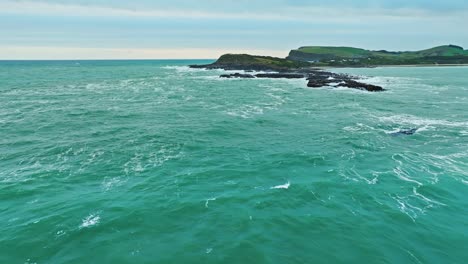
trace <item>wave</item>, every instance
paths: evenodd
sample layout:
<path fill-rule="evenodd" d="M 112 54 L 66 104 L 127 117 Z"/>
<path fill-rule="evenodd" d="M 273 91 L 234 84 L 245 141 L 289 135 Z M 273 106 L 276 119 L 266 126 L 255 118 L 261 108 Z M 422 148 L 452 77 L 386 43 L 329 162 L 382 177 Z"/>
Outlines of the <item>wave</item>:
<path fill-rule="evenodd" d="M 418 217 L 427 213 L 429 209 L 437 207 L 446 206 L 446 204 L 436 201 L 425 196 L 418 192 L 418 187 L 412 187 L 412 193 L 405 196 L 395 195 L 391 197 L 398 203 L 398 207 L 401 212 L 405 214 L 412 219 L 414 223 Z"/>
<path fill-rule="evenodd" d="M 218 199 L 215 197 L 211 198 L 206 199 L 205 206 L 207 208 L 209 208 L 209 202 L 211 201 L 215 201 Z"/>
<path fill-rule="evenodd" d="M 134 156 L 123 165 L 125 174 L 128 175 L 132 173 L 140 173 L 145 171 L 149 168 L 153 168 L 162 166 L 165 162 L 182 157 L 183 153 L 180 149 L 180 146 L 162 146 L 159 150 L 146 154 L 139 153 L 135 153 Z"/>
<path fill-rule="evenodd" d="M 80 229 L 84 228 L 88 228 L 96 225 L 100 223 L 101 217 L 97 213 L 95 214 L 91 214 L 82 220 L 82 224 L 79 227 Z"/>
<path fill-rule="evenodd" d="M 288 182 L 284 184 L 271 187 L 270 189 L 288 189 L 290 187 L 290 183 L 288 180 Z"/>
<path fill-rule="evenodd" d="M 433 119 L 418 117 L 413 115 L 405 114 L 396 115 L 386 116 L 377 117 L 380 122 L 388 123 L 401 124 L 411 125 L 425 127 L 426 129 L 432 126 L 438 126 L 457 127 L 468 128 L 468 121 L 452 121 L 437 119 Z"/>
<path fill-rule="evenodd" d="M 246 105 L 236 110 L 232 110 L 226 111 L 226 114 L 231 115 L 229 116 L 240 117 L 246 119 L 248 119 L 258 115 L 262 115 L 264 114 L 264 110 L 262 107 L 258 106 L 250 105 Z"/>
<path fill-rule="evenodd" d="M 106 177 L 102 182 L 101 185 L 103 190 L 105 191 L 109 191 L 114 188 L 120 186 L 124 184 L 126 180 L 121 178 L 122 177 L 116 177 L 110 178 Z"/>

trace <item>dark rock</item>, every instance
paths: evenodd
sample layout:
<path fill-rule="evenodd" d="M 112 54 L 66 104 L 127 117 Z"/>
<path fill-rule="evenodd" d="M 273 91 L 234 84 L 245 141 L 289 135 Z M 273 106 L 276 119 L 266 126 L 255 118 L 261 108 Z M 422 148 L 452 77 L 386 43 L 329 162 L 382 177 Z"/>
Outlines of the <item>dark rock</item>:
<path fill-rule="evenodd" d="M 323 79 L 309 79 L 307 86 L 310 87 L 314 88 L 318 88 L 328 86 L 331 82 L 328 81 Z"/>
<path fill-rule="evenodd" d="M 412 135 L 416 133 L 418 129 L 417 128 L 414 128 L 410 129 L 400 130 L 396 132 L 395 132 L 389 134 L 393 136 L 408 135 Z"/>
<path fill-rule="evenodd" d="M 345 81 L 337 85 L 337 87 L 345 87 L 357 89 L 364 90 L 372 92 L 384 91 L 384 89 L 382 87 L 374 85 L 363 83 L 352 80 L 343 80 Z"/>
<path fill-rule="evenodd" d="M 207 66 L 208 65 L 189 65 L 189 68 L 202 69 L 208 69 Z"/>
<path fill-rule="evenodd" d="M 307 86 L 310 87 L 316 88 L 328 86 L 352 88 L 374 92 L 381 91 L 385 91 L 382 87 L 369 84 L 363 83 L 356 81 L 357 77 L 344 74 L 340 74 L 323 71 L 314 71 L 309 73 Z"/>
<path fill-rule="evenodd" d="M 251 74 L 247 74 L 236 73 L 232 74 L 224 74 L 219 76 L 222 78 L 279 78 L 296 79 L 300 79 L 306 77 L 302 74 L 296 73 L 265 73 L 253 75 Z"/>
<path fill-rule="evenodd" d="M 328 86 L 333 86 L 334 83 L 344 82 L 346 80 L 351 80 L 351 77 L 347 75 L 343 74 L 338 74 L 329 72 L 321 71 L 317 71 L 309 73 L 308 79 L 307 77 L 308 82 L 307 86 L 310 87 L 316 88 Z"/>
<path fill-rule="evenodd" d="M 220 78 L 254 78 L 256 77 L 250 74 L 243 74 L 239 73 L 235 73 L 233 74 L 226 74 L 220 75 Z"/>
<path fill-rule="evenodd" d="M 255 76 L 258 78 L 279 78 L 296 79 L 300 79 L 306 77 L 302 74 L 294 73 L 268 73 L 264 74 L 256 74 Z"/>

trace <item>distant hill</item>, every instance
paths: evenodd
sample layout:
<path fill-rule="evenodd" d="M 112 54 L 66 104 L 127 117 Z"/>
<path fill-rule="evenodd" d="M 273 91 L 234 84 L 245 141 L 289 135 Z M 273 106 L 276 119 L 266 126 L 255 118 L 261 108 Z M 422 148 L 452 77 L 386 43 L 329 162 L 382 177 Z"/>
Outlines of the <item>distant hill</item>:
<path fill-rule="evenodd" d="M 312 65 L 307 62 L 291 60 L 266 56 L 257 56 L 245 54 L 225 54 L 220 57 L 217 61 L 211 64 L 207 65 L 191 65 L 192 68 L 222 69 L 229 70 L 242 70 L 265 71 L 280 71 L 278 72 L 294 70 L 311 67 Z"/>
<path fill-rule="evenodd" d="M 468 64 L 468 51 L 459 46 L 453 45 L 445 45 L 419 51 L 404 51 L 398 52 L 382 50 L 374 51 L 350 47 L 307 46 L 291 51 L 286 59 L 298 61 L 310 62 L 318 66 L 367 66 L 390 65 L 413 65 L 436 64 Z"/>

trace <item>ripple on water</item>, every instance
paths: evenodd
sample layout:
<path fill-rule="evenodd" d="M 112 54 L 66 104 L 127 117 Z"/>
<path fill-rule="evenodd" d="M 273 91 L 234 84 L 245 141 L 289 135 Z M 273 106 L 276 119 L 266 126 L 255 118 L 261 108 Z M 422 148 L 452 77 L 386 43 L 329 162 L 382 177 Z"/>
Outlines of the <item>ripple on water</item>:
<path fill-rule="evenodd" d="M 0 182 L 1 234 L 0 248 L 13 257 L 4 263 L 25 262 L 24 251 L 39 256 L 35 262 L 110 262 L 165 262 L 183 263 L 195 259 L 208 262 L 234 256 L 256 257 L 257 262 L 285 263 L 294 255 L 293 262 L 302 263 L 312 259 L 318 262 L 362 262 L 368 257 L 391 263 L 407 262 L 464 263 L 464 254 L 452 246 L 466 244 L 468 161 L 466 102 L 466 85 L 432 84 L 434 74 L 413 74 L 421 69 L 345 69 L 362 73 L 382 76 L 369 79 L 370 83 L 386 85 L 390 91 L 376 94 L 346 89 L 341 91 L 308 89 L 304 80 L 232 80 L 218 78 L 220 72 L 178 66 L 181 62 L 105 62 L 114 66 L 91 66 L 83 75 L 68 67 L 30 67 L 20 75 L 12 68 L 6 87 L 0 87 Z M 418 132 L 413 136 L 391 137 L 386 133 L 405 128 L 417 128 Z M 448 79 L 445 73 L 437 77 L 446 82 L 465 77 L 457 72 Z M 84 65 L 103 62 L 83 62 L 80 69 L 86 69 Z M 20 78 L 27 75 L 27 83 Z"/>

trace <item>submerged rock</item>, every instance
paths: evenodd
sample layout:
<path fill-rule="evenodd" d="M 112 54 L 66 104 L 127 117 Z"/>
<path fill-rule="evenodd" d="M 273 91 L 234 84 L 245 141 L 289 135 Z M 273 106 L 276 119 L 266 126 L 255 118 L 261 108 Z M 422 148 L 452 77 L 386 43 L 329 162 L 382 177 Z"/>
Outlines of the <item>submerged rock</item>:
<path fill-rule="evenodd" d="M 390 135 L 394 136 L 407 135 L 412 135 L 416 133 L 418 129 L 416 128 L 411 128 L 413 129 L 408 129 L 398 130 L 400 131 L 390 133 Z"/>

